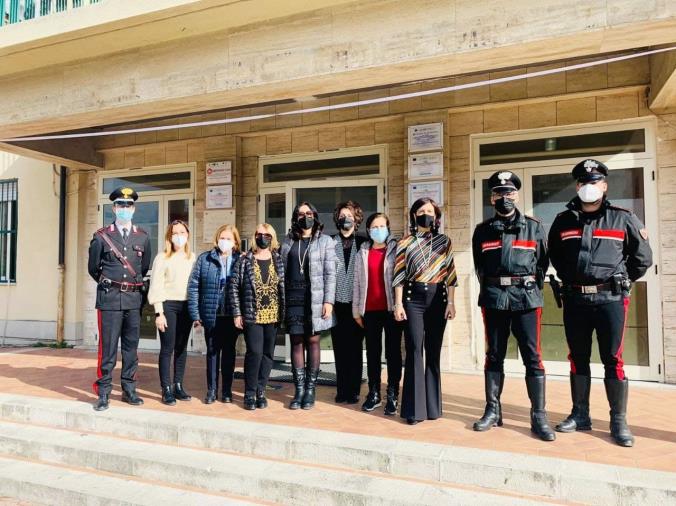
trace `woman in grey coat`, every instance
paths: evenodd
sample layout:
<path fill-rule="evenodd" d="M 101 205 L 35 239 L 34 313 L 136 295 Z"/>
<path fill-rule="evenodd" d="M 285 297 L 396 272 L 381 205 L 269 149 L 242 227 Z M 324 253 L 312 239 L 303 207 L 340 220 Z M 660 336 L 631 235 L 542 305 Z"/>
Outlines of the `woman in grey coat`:
<path fill-rule="evenodd" d="M 309 202 L 301 202 L 293 211 L 291 227 L 282 244 L 280 252 L 284 266 L 286 296 L 286 327 L 291 339 L 292 349 L 291 355 L 295 394 L 289 406 L 290 409 L 311 409 L 315 402 L 315 390 L 320 360 L 320 332 L 329 329 L 335 325 L 335 316 L 333 310 L 336 287 L 336 265 L 335 242 L 331 237 L 322 234 L 323 226 L 319 220 L 317 209 Z M 307 349 L 307 365 L 305 358 Z"/>

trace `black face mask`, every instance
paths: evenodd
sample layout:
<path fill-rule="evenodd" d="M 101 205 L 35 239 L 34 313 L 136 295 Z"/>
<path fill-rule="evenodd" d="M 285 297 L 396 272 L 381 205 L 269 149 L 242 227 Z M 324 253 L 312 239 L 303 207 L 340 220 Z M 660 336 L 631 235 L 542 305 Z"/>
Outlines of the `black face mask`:
<path fill-rule="evenodd" d="M 311 229 L 314 225 L 314 218 L 304 216 L 299 219 L 298 220 L 298 224 L 302 229 L 306 230 Z"/>
<path fill-rule="evenodd" d="M 505 197 L 501 197 L 494 202 L 495 209 L 499 214 L 503 215 L 507 215 L 511 213 L 515 208 L 515 204 L 514 200 Z"/>
<path fill-rule="evenodd" d="M 348 230 L 354 226 L 354 220 L 350 218 L 346 218 L 343 217 L 339 218 L 338 223 L 339 227 L 344 230 Z"/>
<path fill-rule="evenodd" d="M 265 237 L 261 236 L 256 236 L 255 240 L 256 244 L 259 249 L 266 249 L 270 246 L 271 240 Z"/>
<path fill-rule="evenodd" d="M 435 216 L 427 215 L 429 214 L 422 214 L 424 215 L 420 215 L 416 216 L 416 223 L 418 227 L 427 228 L 431 228 L 434 223 L 435 219 Z"/>

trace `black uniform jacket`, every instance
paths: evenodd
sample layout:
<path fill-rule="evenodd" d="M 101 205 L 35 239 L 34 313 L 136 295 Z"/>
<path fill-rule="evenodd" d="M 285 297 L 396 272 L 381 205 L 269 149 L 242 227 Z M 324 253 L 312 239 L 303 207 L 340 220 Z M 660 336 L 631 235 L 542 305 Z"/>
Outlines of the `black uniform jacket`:
<path fill-rule="evenodd" d="M 472 240 L 472 248 L 475 267 L 481 286 L 478 304 L 486 308 L 516 311 L 542 307 L 543 303 L 542 289 L 544 275 L 549 265 L 545 233 L 540 221 L 522 214 L 517 210 L 511 220 L 495 216 L 476 226 Z M 498 278 L 527 277 L 516 284 L 508 286 L 500 284 Z"/>
<path fill-rule="evenodd" d="M 90 275 L 97 283 L 96 308 L 103 310 L 119 310 L 140 309 L 142 304 L 142 293 L 138 291 L 121 291 L 119 285 L 113 283 L 107 289 L 99 282 L 105 278 L 117 282 L 142 283 L 143 277 L 149 270 L 151 262 L 151 247 L 148 234 L 138 226 L 132 225 L 126 241 L 125 241 L 115 225 L 112 224 L 98 230 L 92 238 L 89 249 L 88 271 Z M 104 233 L 110 238 L 122 255 L 126 256 L 130 264 L 136 272 L 136 277 L 131 275 L 112 251 L 106 242 L 97 234 Z"/>
<path fill-rule="evenodd" d="M 567 204 L 567 210 L 559 214 L 555 219 L 549 232 L 549 244 L 551 261 L 565 287 L 573 285 L 597 285 L 612 282 L 612 277 L 619 274 L 633 282 L 643 276 L 652 263 L 652 253 L 648 240 L 648 235 L 644 226 L 630 210 L 615 206 L 604 198 L 600 211 L 593 213 L 582 213 L 580 200 L 577 196 Z M 594 305 L 620 300 L 628 292 L 615 292 L 604 290 L 597 293 L 583 293 L 564 291 L 564 297 L 572 297 L 573 303 Z"/>

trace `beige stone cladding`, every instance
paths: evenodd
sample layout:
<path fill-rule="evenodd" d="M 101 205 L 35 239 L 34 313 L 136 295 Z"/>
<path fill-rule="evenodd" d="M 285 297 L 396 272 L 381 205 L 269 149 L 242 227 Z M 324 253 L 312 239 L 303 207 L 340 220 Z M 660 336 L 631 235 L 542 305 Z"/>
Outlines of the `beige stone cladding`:
<path fill-rule="evenodd" d="M 471 192 L 470 136 L 479 133 L 512 131 L 574 124 L 587 125 L 605 121 L 655 116 L 657 123 L 657 162 L 660 193 L 660 240 L 653 239 L 653 247 L 659 250 L 660 270 L 664 296 L 664 348 L 666 381 L 676 382 L 676 338 L 671 337 L 676 327 L 676 246 L 669 231 L 676 228 L 675 191 L 669 181 L 676 180 L 676 121 L 674 115 L 657 117 L 647 107 L 646 94 L 650 76 L 648 58 L 598 66 L 592 71 L 574 71 L 408 100 L 344 109 L 268 118 L 249 122 L 157 132 L 156 136 L 141 134 L 102 138 L 97 148 L 105 155 L 105 170 L 186 163 L 195 163 L 197 168 L 195 230 L 201 230 L 204 205 L 204 168 L 207 161 L 232 159 L 234 163 L 237 223 L 245 237 L 253 232 L 258 212 L 258 158 L 264 155 L 307 153 L 361 146 L 387 145 L 387 208 L 396 234 L 404 231 L 407 200 L 406 127 L 414 124 L 441 122 L 444 126 L 444 170 L 446 230 L 453 240 L 460 285 L 456 296 L 458 315 L 447 331 L 442 358 L 442 369 L 459 371 L 479 369 L 483 361 L 470 346 L 472 330 L 472 305 L 470 287 L 473 282 L 470 245 L 472 223 L 470 210 Z M 259 106 L 228 112 L 227 116 L 267 114 L 441 87 L 554 67 L 549 65 L 430 81 L 416 84 L 304 100 L 299 102 Z M 185 117 L 186 122 L 223 117 L 224 112 Z M 86 225 L 93 231 L 96 224 L 90 219 Z M 95 196 L 88 203 L 88 210 L 95 206 Z"/>

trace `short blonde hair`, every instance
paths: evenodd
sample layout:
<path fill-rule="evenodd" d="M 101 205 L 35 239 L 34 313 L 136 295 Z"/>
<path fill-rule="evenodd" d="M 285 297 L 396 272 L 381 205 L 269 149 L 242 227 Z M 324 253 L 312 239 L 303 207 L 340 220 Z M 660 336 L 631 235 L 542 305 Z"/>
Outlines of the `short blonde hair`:
<path fill-rule="evenodd" d="M 236 226 L 231 224 L 224 224 L 217 229 L 214 236 L 213 241 L 213 245 L 217 247 L 218 245 L 219 238 L 222 232 L 228 230 L 232 232 L 234 239 L 234 245 L 233 250 L 239 252 L 241 247 L 241 241 L 239 232 Z"/>
<path fill-rule="evenodd" d="M 173 228 L 175 225 L 179 225 L 183 226 L 188 234 L 188 240 L 185 246 L 186 258 L 191 258 L 191 240 L 190 242 L 191 235 L 189 227 L 187 223 L 182 220 L 176 219 L 178 220 L 174 220 L 168 224 L 165 234 L 165 250 L 164 248 L 165 257 L 169 258 L 175 253 L 172 242 Z"/>
<path fill-rule="evenodd" d="M 270 248 L 271 251 L 279 249 L 279 245 L 276 232 L 274 228 L 270 224 L 266 223 L 262 223 L 257 225 L 253 234 L 251 241 L 251 249 L 255 254 L 259 249 L 256 243 L 255 236 L 256 238 L 256 232 L 259 227 L 263 227 L 272 237 Z"/>

